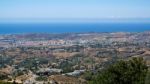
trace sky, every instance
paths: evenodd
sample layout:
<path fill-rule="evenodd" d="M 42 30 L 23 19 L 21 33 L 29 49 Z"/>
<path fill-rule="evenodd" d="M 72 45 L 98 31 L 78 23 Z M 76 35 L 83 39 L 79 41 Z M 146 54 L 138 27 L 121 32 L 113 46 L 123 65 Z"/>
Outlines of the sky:
<path fill-rule="evenodd" d="M 31 20 L 50 19 L 102 19 L 107 18 L 105 19 L 111 18 L 115 19 L 120 18 L 150 18 L 150 0 L 0 0 L 0 19 L 1 21 L 8 20 Z"/>

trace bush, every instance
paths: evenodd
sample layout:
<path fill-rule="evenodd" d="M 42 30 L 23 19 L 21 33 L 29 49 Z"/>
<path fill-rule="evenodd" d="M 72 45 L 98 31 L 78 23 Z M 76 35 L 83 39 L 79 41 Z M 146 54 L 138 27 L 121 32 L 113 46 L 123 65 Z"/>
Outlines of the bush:
<path fill-rule="evenodd" d="M 103 71 L 98 73 L 98 75 L 94 76 L 92 81 L 89 82 L 92 84 L 143 84 L 145 83 L 145 79 L 147 71 L 148 71 L 148 67 L 146 65 L 145 60 L 144 62 L 143 58 L 134 58 L 128 61 L 119 61 L 113 65 L 112 65 L 108 68 L 104 70 Z"/>

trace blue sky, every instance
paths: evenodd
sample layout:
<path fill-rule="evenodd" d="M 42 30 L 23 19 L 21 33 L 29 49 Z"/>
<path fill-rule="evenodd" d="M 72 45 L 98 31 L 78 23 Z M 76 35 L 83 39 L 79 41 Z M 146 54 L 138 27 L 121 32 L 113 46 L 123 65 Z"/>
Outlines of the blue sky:
<path fill-rule="evenodd" d="M 109 18 L 150 18 L 150 0 L 0 0 L 0 20 L 15 19 L 57 19 L 90 19 Z"/>

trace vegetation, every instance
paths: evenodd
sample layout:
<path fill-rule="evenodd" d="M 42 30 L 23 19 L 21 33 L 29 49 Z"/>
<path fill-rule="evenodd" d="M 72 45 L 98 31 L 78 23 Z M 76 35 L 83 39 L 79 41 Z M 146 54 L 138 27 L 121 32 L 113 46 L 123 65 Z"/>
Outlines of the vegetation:
<path fill-rule="evenodd" d="M 11 65 L 13 63 L 12 59 L 14 58 L 12 57 L 0 55 L 0 68 L 6 67 L 4 66 L 7 65 Z"/>
<path fill-rule="evenodd" d="M 73 72 L 71 71 L 73 71 L 72 67 L 73 65 L 74 64 L 70 63 L 71 62 L 67 60 L 67 61 L 62 62 L 60 66 L 59 67 L 59 68 L 63 69 L 63 73 Z"/>
<path fill-rule="evenodd" d="M 99 74 L 92 76 L 92 80 L 88 83 L 91 84 L 144 84 L 145 82 L 146 76 L 148 69 L 148 67 L 146 65 L 144 60 L 142 59 L 144 58 L 133 58 L 133 59 L 126 61 L 119 61 L 116 63 L 112 65 L 106 69 L 103 70 L 97 73 Z"/>
<path fill-rule="evenodd" d="M 145 84 L 150 84 L 150 67 L 147 73 L 146 79 L 145 80 Z"/>
<path fill-rule="evenodd" d="M 41 76 L 39 77 L 37 77 L 36 80 L 39 81 L 47 81 L 48 80 L 47 77 Z"/>
<path fill-rule="evenodd" d="M 8 78 L 8 76 L 4 74 L 0 74 L 0 80 L 3 80 Z"/>
<path fill-rule="evenodd" d="M 4 82 L 0 81 L 0 84 L 14 84 L 12 83 Z"/>
<path fill-rule="evenodd" d="M 21 66 L 23 66 L 28 69 L 33 71 L 38 69 L 39 64 L 48 64 L 48 59 L 44 58 L 40 57 L 42 58 L 30 58 L 26 59 L 18 65 Z"/>
<path fill-rule="evenodd" d="M 62 62 L 61 63 L 58 68 L 63 69 L 63 73 L 66 73 L 74 71 L 73 68 L 73 66 L 78 65 L 82 65 L 80 64 L 83 56 L 84 55 L 78 54 L 74 56 L 69 58 Z"/>

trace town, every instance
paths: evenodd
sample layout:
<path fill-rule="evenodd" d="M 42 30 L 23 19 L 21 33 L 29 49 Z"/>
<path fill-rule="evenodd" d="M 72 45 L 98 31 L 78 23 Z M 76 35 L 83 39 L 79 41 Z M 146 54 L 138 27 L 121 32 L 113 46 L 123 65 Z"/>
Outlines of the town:
<path fill-rule="evenodd" d="M 107 66 L 119 60 L 127 60 L 133 57 L 142 57 L 146 61 L 146 65 L 150 68 L 150 32 L 114 32 L 110 33 L 106 32 L 102 33 L 93 32 L 83 33 L 62 33 L 58 34 L 40 33 L 18 34 L 8 34 L 0 35 L 0 80 L 11 83 L 15 82 L 19 84 L 87 84 L 89 77 L 87 76 L 88 72 L 93 72 L 95 73 Z"/>

